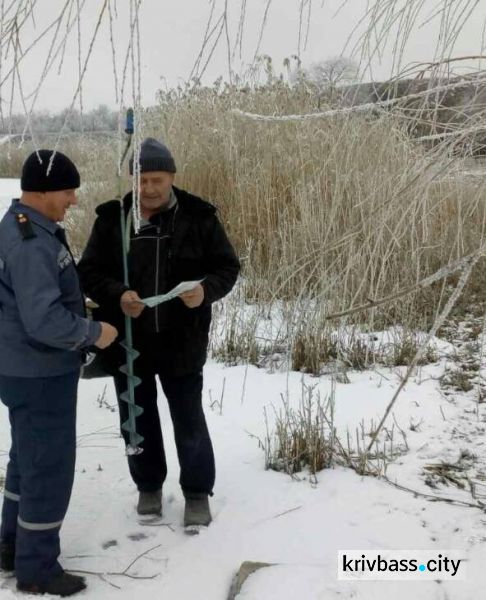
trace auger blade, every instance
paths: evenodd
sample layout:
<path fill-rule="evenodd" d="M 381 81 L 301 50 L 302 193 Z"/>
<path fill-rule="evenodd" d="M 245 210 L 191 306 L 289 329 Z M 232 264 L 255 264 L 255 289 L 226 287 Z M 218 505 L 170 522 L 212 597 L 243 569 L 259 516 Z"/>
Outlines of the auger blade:
<path fill-rule="evenodd" d="M 128 401 L 120 396 L 121 399 L 125 401 L 129 404 L 129 411 L 131 410 L 132 413 L 134 417 L 138 417 L 139 416 L 143 413 L 143 409 L 134 403 Z"/>
<path fill-rule="evenodd" d="M 128 344 L 126 340 L 123 340 L 120 344 L 126 351 L 128 356 L 129 354 L 134 360 L 140 356 L 140 353 L 135 349 Z"/>

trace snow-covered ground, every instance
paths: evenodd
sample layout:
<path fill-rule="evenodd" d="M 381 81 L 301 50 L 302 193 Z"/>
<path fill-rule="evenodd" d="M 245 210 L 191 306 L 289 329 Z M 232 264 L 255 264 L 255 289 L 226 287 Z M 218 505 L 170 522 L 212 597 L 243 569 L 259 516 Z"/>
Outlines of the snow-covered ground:
<path fill-rule="evenodd" d="M 62 533 L 63 563 L 67 569 L 97 572 L 104 576 L 89 575 L 89 599 L 155 597 L 168 598 L 225 600 L 233 574 L 244 560 L 261 561 L 280 565 L 278 569 L 263 570 L 250 578 L 239 596 L 247 600 L 293 599 L 298 595 L 306 600 L 351 598 L 358 599 L 393 599 L 466 600 L 479 598 L 485 588 L 486 518 L 481 509 L 429 501 L 375 479 L 358 477 L 353 471 L 339 467 L 320 472 L 317 485 L 312 485 L 304 473 L 297 481 L 284 474 L 264 470 L 263 454 L 251 434 L 264 437 L 263 406 L 280 406 L 280 395 L 288 389 L 291 400 L 297 404 L 301 391 L 301 374 L 269 373 L 254 367 L 225 367 L 211 362 L 205 369 L 204 404 L 217 456 L 217 482 L 212 503 L 214 523 L 198 537 L 186 537 L 181 528 L 183 501 L 179 490 L 177 461 L 165 399 L 159 402 L 168 455 L 169 476 L 164 489 L 164 519 L 158 526 L 139 525 L 135 512 L 137 494 L 127 472 L 118 426 L 113 386 L 109 380 L 81 381 L 79 398 L 77 475 L 71 505 Z M 420 476 L 423 464 L 454 458 L 467 442 L 453 441 L 451 436 L 458 427 L 469 435 L 477 434 L 472 441 L 484 458 L 485 407 L 473 416 L 473 403 L 468 397 L 446 400 L 439 395 L 436 381 L 441 365 L 424 368 L 419 379 L 406 385 L 394 415 L 407 434 L 410 451 L 388 469 L 389 478 L 415 490 L 473 502 L 468 490 L 430 490 Z M 353 549 L 394 549 L 461 550 L 467 560 L 466 581 L 422 582 L 341 582 L 337 580 L 337 551 Z M 350 374 L 350 384 L 336 384 L 336 420 L 340 429 L 346 424 L 352 429 L 362 420 L 378 419 L 390 399 L 404 370 Z M 6 410 L 0 420 L 0 448 L 7 451 L 9 435 Z M 330 379 L 307 379 L 324 394 L 330 392 Z M 108 573 L 122 572 L 138 556 L 147 551 L 128 571 L 129 575 L 150 578 L 138 580 Z M 218 406 L 209 407 L 210 397 L 219 399 L 224 385 L 222 415 Z M 417 431 L 411 431 L 408 425 L 424 420 Z M 9 589 L 2 590 L 0 598 L 14 597 Z M 106 385 L 105 400 L 100 400 Z"/>
<path fill-rule="evenodd" d="M 0 179 L 0 218 L 8 208 L 10 206 L 12 198 L 18 197 L 20 194 L 20 179 Z"/>
<path fill-rule="evenodd" d="M 291 405 L 298 406 L 304 382 L 317 388 L 323 398 L 331 392 L 331 376 L 313 377 L 242 366 L 228 367 L 212 362 L 205 367 L 204 405 L 215 449 L 218 478 L 211 503 L 215 522 L 198 536 L 188 537 L 182 530 L 183 501 L 178 484 L 178 467 L 169 414 L 161 391 L 159 404 L 170 472 L 164 488 L 164 515 L 161 523 L 139 524 L 135 511 L 137 493 L 130 479 L 119 434 L 114 387 L 109 379 L 80 381 L 78 412 L 78 453 L 75 484 L 71 504 L 62 532 L 62 563 L 68 570 L 88 572 L 89 589 L 79 596 L 94 600 L 156 598 L 175 600 L 226 600 L 232 578 L 243 561 L 259 561 L 277 565 L 254 573 L 244 585 L 238 600 L 390 600 L 478 600 L 486 588 L 486 517 L 468 490 L 440 484 L 434 489 L 427 485 L 422 467 L 444 461 L 455 463 L 462 449 L 474 455 L 476 475 L 486 472 L 486 403 L 476 404 L 474 392 L 442 394 L 437 379 L 443 374 L 446 358 L 420 369 L 406 385 L 386 426 L 390 432 L 394 423 L 397 448 L 403 442 L 398 426 L 404 431 L 409 449 L 388 466 L 387 478 L 412 491 L 402 490 L 381 479 L 358 476 L 353 470 L 339 466 L 319 472 L 317 485 L 303 472 L 297 478 L 264 469 L 264 455 L 256 440 L 265 436 L 264 407 L 272 422 L 272 407 L 281 408 L 281 394 L 287 394 Z M 459 550 L 467 562 L 466 578 L 461 581 L 339 581 L 337 577 L 338 551 L 351 550 L 428 550 L 432 555 L 443 550 Z M 372 372 L 348 372 L 349 382 L 335 384 L 335 424 L 342 439 L 363 422 L 366 430 L 379 421 L 401 380 L 406 368 L 380 368 Z M 7 409 L 0 405 L 0 468 L 5 469 L 9 444 Z M 0 600 L 17 597 L 12 577 L 0 580 Z M 452 499 L 466 504 L 436 501 L 414 494 L 413 490 L 429 495 Z M 14 195 L 0 191 L 0 198 Z M 447 345 L 441 345 L 441 352 L 448 352 Z"/>

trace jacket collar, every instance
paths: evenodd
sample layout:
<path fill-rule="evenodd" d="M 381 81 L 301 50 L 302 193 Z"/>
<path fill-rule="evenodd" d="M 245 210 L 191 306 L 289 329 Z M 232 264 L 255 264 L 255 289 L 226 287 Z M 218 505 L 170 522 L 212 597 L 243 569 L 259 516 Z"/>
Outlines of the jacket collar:
<path fill-rule="evenodd" d="M 14 214 L 26 214 L 32 222 L 46 230 L 54 236 L 56 232 L 60 228 L 58 224 L 50 220 L 41 213 L 35 209 L 22 203 L 19 199 L 13 199 L 9 211 Z"/>

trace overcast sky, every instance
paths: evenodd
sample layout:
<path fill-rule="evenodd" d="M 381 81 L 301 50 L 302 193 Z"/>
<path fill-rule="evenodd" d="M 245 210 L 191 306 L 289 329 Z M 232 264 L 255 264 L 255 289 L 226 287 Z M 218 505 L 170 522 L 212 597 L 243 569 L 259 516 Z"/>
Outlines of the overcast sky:
<path fill-rule="evenodd" d="M 140 14 L 142 103 L 146 105 L 154 103 L 157 90 L 163 86 L 172 86 L 187 79 L 200 50 L 211 4 L 210 0 L 143 0 Z M 369 0 L 327 0 L 313 0 L 306 49 L 303 42 L 307 32 L 305 27 L 301 35 L 301 57 L 304 64 L 342 54 L 350 55 L 352 46 L 347 41 L 365 13 Z M 283 59 L 298 52 L 300 0 L 272 0 L 268 11 L 267 22 L 259 52 L 273 57 L 277 70 L 282 69 Z M 115 90 L 109 29 L 109 19 L 105 18 L 96 41 L 83 86 L 84 107 L 90 108 L 101 103 L 115 106 Z M 74 26 L 67 44 L 65 57 L 59 74 L 59 60 L 40 89 L 35 107 L 54 111 L 70 105 L 76 90 L 78 67 L 78 33 Z M 269 0 L 246 0 L 247 12 L 242 47 L 242 59 L 237 51 L 231 65 L 237 70 L 251 63 L 257 47 L 262 21 Z M 402 64 L 433 59 L 440 30 L 437 19 L 415 29 L 404 52 Z M 484 20 L 486 15 L 486 0 L 481 0 L 458 39 L 454 56 L 481 54 Z M 19 65 L 24 94 L 28 96 L 38 85 L 53 34 Z M 114 24 L 115 50 L 119 78 L 129 39 L 129 0 L 117 0 L 117 17 Z M 43 8 L 36 13 L 36 23 L 25 30 L 23 41 L 24 49 L 60 11 L 66 0 L 39 0 L 37 4 Z M 81 19 L 82 60 L 85 60 L 103 0 L 87 0 Z M 208 67 L 204 81 L 211 82 L 220 75 L 227 77 L 228 63 L 226 37 L 224 33 Z M 379 57 L 375 57 L 371 65 L 374 77 L 378 79 L 390 76 L 393 65 L 391 46 Z M 240 8 L 243 0 L 227 0 L 229 7 L 228 37 L 233 48 L 237 35 Z M 0 89 L 5 113 L 8 108 L 11 86 L 10 81 Z M 12 61 L 12 51 L 8 56 L 3 56 L 2 73 L 6 73 Z M 217 0 L 214 23 L 219 18 L 225 0 Z M 22 110 L 18 88 L 14 94 L 14 104 L 18 112 Z M 132 75 L 130 69 L 127 86 L 130 96 Z M 429 9 L 438 5 L 431 0 Z M 30 108 L 32 97 L 26 102 Z M 423 21 L 429 13 L 423 13 Z M 464 3 L 470 0 L 455 0 Z"/>

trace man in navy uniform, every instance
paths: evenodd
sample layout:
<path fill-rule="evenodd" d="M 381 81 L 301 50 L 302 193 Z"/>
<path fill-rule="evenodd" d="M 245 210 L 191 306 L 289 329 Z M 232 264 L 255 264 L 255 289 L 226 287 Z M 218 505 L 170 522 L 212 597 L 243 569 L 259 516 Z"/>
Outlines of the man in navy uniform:
<path fill-rule="evenodd" d="M 84 348 L 94 345 L 104 349 L 115 340 L 118 331 L 108 323 L 90 321 L 86 317 L 83 298 L 74 261 L 63 230 L 57 223 L 63 220 L 67 209 L 77 202 L 75 189 L 80 185 L 79 173 L 69 158 L 59 152 L 40 150 L 27 158 L 22 171 L 20 200 L 14 200 L 0 223 L 0 399 L 8 407 L 12 440 L 6 476 L 0 535 L 0 567 L 7 572 L 15 570 L 18 589 L 25 592 L 69 596 L 85 588 L 84 579 L 64 572 L 58 561 L 60 550 L 59 531 L 68 506 L 74 477 L 76 435 L 75 431 L 77 386 Z"/>

